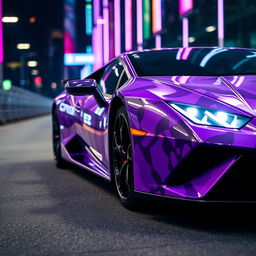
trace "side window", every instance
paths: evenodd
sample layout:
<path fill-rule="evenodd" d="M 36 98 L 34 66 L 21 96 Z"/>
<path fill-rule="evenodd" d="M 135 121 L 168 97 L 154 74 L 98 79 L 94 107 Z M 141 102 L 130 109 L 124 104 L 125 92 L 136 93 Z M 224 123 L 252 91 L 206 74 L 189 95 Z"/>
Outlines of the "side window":
<path fill-rule="evenodd" d="M 107 66 L 102 76 L 99 84 L 103 92 L 104 93 L 112 95 L 114 92 L 118 84 L 120 78 L 123 72 L 124 68 L 121 62 L 122 61 L 116 61 Z"/>

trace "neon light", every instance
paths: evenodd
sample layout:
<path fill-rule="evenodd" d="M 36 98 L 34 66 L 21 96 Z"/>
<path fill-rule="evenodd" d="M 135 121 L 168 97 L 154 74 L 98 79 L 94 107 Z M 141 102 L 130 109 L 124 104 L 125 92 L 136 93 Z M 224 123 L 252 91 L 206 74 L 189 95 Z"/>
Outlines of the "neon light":
<path fill-rule="evenodd" d="M 92 54 L 74 53 L 72 54 L 64 54 L 64 64 L 68 66 L 70 65 L 72 66 L 76 65 L 80 65 L 93 64 L 95 59 L 94 60 L 94 56 Z"/>
<path fill-rule="evenodd" d="M 86 26 L 86 35 L 91 35 L 92 33 L 92 26 L 93 28 L 92 19 L 92 5 L 90 4 L 86 4 L 85 9 Z"/>
<path fill-rule="evenodd" d="M 64 6 L 65 10 L 64 25 L 64 53 L 74 53 L 76 50 L 76 46 L 75 41 L 76 43 L 75 25 L 76 21 L 75 10 L 75 1 L 73 0 L 65 0 L 65 4 Z"/>
<path fill-rule="evenodd" d="M 0 63 L 3 63 L 4 59 L 3 43 L 3 31 L 2 16 L 2 0 L 0 0 Z"/>
<path fill-rule="evenodd" d="M 222 47 L 224 46 L 224 4 L 223 0 L 218 0 L 218 44 L 221 48 Z"/>
<path fill-rule="evenodd" d="M 143 0 L 143 36 L 145 40 L 148 40 L 150 38 L 151 34 L 151 27 L 150 20 L 151 22 L 150 5 L 150 0 Z"/>
<path fill-rule="evenodd" d="M 152 0 L 152 31 L 154 34 L 159 33 L 162 29 L 162 18 L 161 9 L 162 11 L 161 4 L 161 0 Z"/>
<path fill-rule="evenodd" d="M 155 47 L 157 48 L 161 48 L 161 35 L 158 34 L 162 29 L 162 18 L 161 9 L 162 11 L 161 4 L 161 0 L 152 0 L 152 32 L 155 34 L 157 34 L 155 37 Z"/>
<path fill-rule="evenodd" d="M 102 47 L 102 24 L 99 24 L 98 20 L 102 19 L 102 17 L 100 15 L 100 0 L 94 0 L 93 3 L 94 24 L 92 38 L 93 49 L 93 53 L 95 58 L 94 67 L 94 69 L 97 69 L 101 67 L 102 65 L 103 50 Z"/>
<path fill-rule="evenodd" d="M 121 21 L 120 12 L 120 0 L 114 0 L 114 20 L 115 24 L 114 29 L 115 29 L 114 33 L 115 43 L 115 56 L 116 56 L 120 55 L 121 51 L 121 24 L 120 19 Z"/>
<path fill-rule="evenodd" d="M 132 50 L 132 0 L 126 0 L 125 3 L 125 50 L 128 51 Z"/>
<path fill-rule="evenodd" d="M 138 50 L 143 50 L 143 25 L 142 8 L 142 0 L 137 0 L 137 40 Z"/>
<path fill-rule="evenodd" d="M 111 59 L 115 57 L 115 40 L 114 36 L 115 34 L 114 29 L 115 25 L 114 16 L 114 1 L 109 1 L 109 59 Z"/>
<path fill-rule="evenodd" d="M 187 17 L 183 17 L 182 19 L 183 33 L 183 47 L 188 47 L 189 45 L 189 26 L 188 19 Z"/>
<path fill-rule="evenodd" d="M 184 15 L 186 14 L 193 9 L 193 0 L 180 0 L 179 3 L 179 13 L 180 15 Z"/>
<path fill-rule="evenodd" d="M 103 54 L 104 64 L 106 64 L 109 60 L 109 13 L 108 0 L 103 0 L 103 16 L 104 22 L 103 26 L 104 40 L 103 44 L 104 46 L 104 50 Z"/>
<path fill-rule="evenodd" d="M 12 81 L 10 80 L 3 80 L 2 82 L 2 86 L 3 90 L 7 91 L 11 90 L 12 86 Z"/>
<path fill-rule="evenodd" d="M 155 37 L 155 48 L 161 48 L 161 35 L 159 34 L 158 33 Z"/>

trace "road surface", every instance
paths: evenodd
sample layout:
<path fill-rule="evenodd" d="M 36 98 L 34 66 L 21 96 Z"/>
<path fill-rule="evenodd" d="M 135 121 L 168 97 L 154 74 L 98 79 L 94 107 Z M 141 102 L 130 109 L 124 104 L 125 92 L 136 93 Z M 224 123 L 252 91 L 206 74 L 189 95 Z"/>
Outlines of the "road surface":
<path fill-rule="evenodd" d="M 0 255 L 112 255 L 219 255 L 256 255 L 256 212 L 254 208 L 237 206 L 233 207 L 214 206 L 209 207 L 168 203 L 149 202 L 141 207 L 136 213 L 122 207 L 114 191 L 109 183 L 87 172 L 76 167 L 64 169 L 57 169 L 52 156 L 51 139 L 51 121 L 49 116 L 45 116 L 10 124 L 0 127 Z"/>

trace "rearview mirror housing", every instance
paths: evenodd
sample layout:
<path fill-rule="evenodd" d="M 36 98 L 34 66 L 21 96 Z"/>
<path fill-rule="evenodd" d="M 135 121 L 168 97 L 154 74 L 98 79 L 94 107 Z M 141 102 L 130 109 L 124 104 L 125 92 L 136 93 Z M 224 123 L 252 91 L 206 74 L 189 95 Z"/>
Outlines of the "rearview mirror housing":
<path fill-rule="evenodd" d="M 93 95 L 97 103 L 100 107 L 104 107 L 106 104 L 107 103 L 100 89 L 98 84 L 95 79 L 85 79 L 81 80 L 78 79 L 74 80 L 66 80 L 65 84 L 65 88 L 68 94 L 76 96 L 78 96 Z"/>

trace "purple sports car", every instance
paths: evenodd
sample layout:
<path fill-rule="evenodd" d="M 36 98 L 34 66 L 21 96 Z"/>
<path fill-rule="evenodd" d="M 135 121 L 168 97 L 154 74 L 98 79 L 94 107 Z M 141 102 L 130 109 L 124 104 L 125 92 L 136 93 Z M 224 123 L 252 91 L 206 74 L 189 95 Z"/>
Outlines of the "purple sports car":
<path fill-rule="evenodd" d="M 204 201 L 256 201 L 256 93 L 256 50 L 249 49 L 206 47 L 175 48 L 126 53 L 114 59 L 108 64 L 83 80 L 65 80 L 65 91 L 55 98 L 52 110 L 53 122 L 53 143 L 54 153 L 58 166 L 63 166 L 67 161 L 80 166 L 114 183 L 123 205 L 128 208 L 134 207 L 139 197 L 152 195 L 163 197 Z"/>

